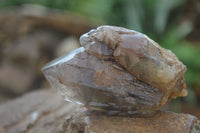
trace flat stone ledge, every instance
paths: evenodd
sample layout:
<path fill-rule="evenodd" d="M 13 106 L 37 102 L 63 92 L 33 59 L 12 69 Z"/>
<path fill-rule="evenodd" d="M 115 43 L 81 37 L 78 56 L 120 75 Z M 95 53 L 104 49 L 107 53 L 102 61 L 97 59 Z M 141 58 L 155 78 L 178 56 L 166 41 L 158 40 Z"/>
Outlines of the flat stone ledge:
<path fill-rule="evenodd" d="M 125 117 L 115 116 L 97 115 L 89 114 L 83 111 L 79 112 L 81 113 L 76 113 L 66 120 L 65 124 L 63 126 L 64 130 L 68 133 L 68 132 L 73 133 L 127 133 L 179 133 L 200 133 L 200 124 L 198 119 L 194 116 L 188 114 L 176 113 L 165 111 L 158 111 L 154 116 L 150 117 Z"/>
<path fill-rule="evenodd" d="M 14 100 L 8 102 L 0 105 L 0 132 L 3 133 L 50 133 L 63 132 L 62 126 L 66 116 L 70 113 L 74 112 L 78 107 L 77 105 L 71 104 L 63 100 L 63 98 L 55 92 L 51 90 L 40 90 L 42 91 L 38 91 L 32 92 Z"/>

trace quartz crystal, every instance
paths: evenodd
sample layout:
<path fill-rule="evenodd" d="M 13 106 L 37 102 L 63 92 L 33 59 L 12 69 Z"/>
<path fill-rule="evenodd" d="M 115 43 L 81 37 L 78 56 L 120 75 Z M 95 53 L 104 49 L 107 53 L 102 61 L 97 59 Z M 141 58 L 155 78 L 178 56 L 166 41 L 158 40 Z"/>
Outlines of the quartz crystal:
<path fill-rule="evenodd" d="M 138 79 L 154 87 L 159 89 L 160 91 L 164 93 L 164 105 L 165 100 L 178 97 L 179 96 L 186 96 L 187 94 L 184 76 L 186 70 L 186 66 L 181 62 L 178 59 L 171 51 L 163 48 L 156 43 L 145 35 L 141 33 L 123 28 L 119 27 L 111 26 L 101 26 L 96 29 L 89 32 L 81 36 L 80 42 L 87 52 L 101 59 L 113 60 L 117 62 L 124 67 L 127 71 L 133 75 Z"/>
<path fill-rule="evenodd" d="M 106 112 L 119 112 L 131 114 L 149 114 L 156 111 L 171 99 L 180 96 L 185 96 L 187 93 L 184 79 L 184 75 L 186 68 L 171 51 L 160 47 L 158 44 L 144 35 L 135 31 L 119 27 L 109 26 L 102 26 L 94 30 L 93 30 L 81 36 L 80 41 L 83 47 L 77 49 L 49 63 L 42 68 L 43 73 L 53 88 L 57 88 L 67 101 L 85 105 L 84 106 L 92 110 L 96 110 Z"/>

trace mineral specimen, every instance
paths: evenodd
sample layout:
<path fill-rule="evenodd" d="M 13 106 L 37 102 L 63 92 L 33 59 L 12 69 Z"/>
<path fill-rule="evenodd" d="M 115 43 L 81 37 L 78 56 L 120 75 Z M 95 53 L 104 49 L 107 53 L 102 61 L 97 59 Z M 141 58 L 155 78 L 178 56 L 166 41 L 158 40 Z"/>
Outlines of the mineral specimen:
<path fill-rule="evenodd" d="M 111 113 L 115 112 L 125 114 L 149 114 L 154 112 L 164 105 L 168 101 L 173 98 L 180 96 L 185 96 L 187 93 L 184 79 L 184 75 L 186 68 L 171 51 L 162 48 L 155 42 L 144 35 L 135 31 L 113 26 L 102 26 L 96 29 L 98 30 L 93 30 L 81 36 L 80 43 L 84 46 L 75 50 L 51 62 L 43 67 L 42 71 L 52 86 L 54 88 L 58 88 L 67 101 L 85 105 L 89 109 L 102 111 Z"/>

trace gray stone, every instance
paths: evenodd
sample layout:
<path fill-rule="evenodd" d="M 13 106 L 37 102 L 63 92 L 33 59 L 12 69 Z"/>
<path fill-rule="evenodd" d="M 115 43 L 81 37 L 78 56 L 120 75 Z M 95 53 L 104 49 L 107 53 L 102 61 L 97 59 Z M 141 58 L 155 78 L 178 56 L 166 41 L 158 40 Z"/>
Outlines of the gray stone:
<path fill-rule="evenodd" d="M 68 103 L 61 98 L 55 91 L 49 90 L 41 90 L 43 91 L 38 91 L 27 94 L 17 99 L 7 102 L 3 104 L 0 104 L 0 132 L 3 133 L 20 133 L 24 132 L 31 133 L 37 133 L 35 132 L 42 133 L 49 133 L 64 132 L 62 126 L 64 122 L 66 117 L 70 114 L 75 111 L 79 108 L 79 106 L 69 103 Z"/>

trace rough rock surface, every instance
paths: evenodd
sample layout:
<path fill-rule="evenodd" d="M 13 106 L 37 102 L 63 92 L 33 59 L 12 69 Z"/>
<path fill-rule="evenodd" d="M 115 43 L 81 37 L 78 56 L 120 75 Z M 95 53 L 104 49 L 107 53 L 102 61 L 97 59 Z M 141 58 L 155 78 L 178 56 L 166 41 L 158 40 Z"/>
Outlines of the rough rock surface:
<path fill-rule="evenodd" d="M 196 117 L 186 114 L 179 114 L 171 112 L 158 111 L 154 116 L 146 118 L 144 117 L 129 117 L 109 116 L 98 114 L 99 115 L 90 114 L 86 113 L 88 112 L 81 111 L 78 113 L 76 113 L 67 119 L 63 127 L 64 127 L 65 131 L 72 133 L 81 133 L 79 132 L 86 133 L 139 133 L 191 133 L 199 133 L 200 131 L 200 127 L 199 129 L 200 124 Z"/>
<path fill-rule="evenodd" d="M 68 103 L 61 98 L 57 93 L 51 90 L 41 90 L 43 91 L 38 91 L 27 94 L 20 98 L 16 99 L 13 100 L 0 105 L 0 132 L 3 133 L 49 133 L 64 132 L 62 128 L 62 125 L 65 120 L 65 118 L 69 114 L 75 111 L 78 107 L 79 106 L 69 103 Z"/>

